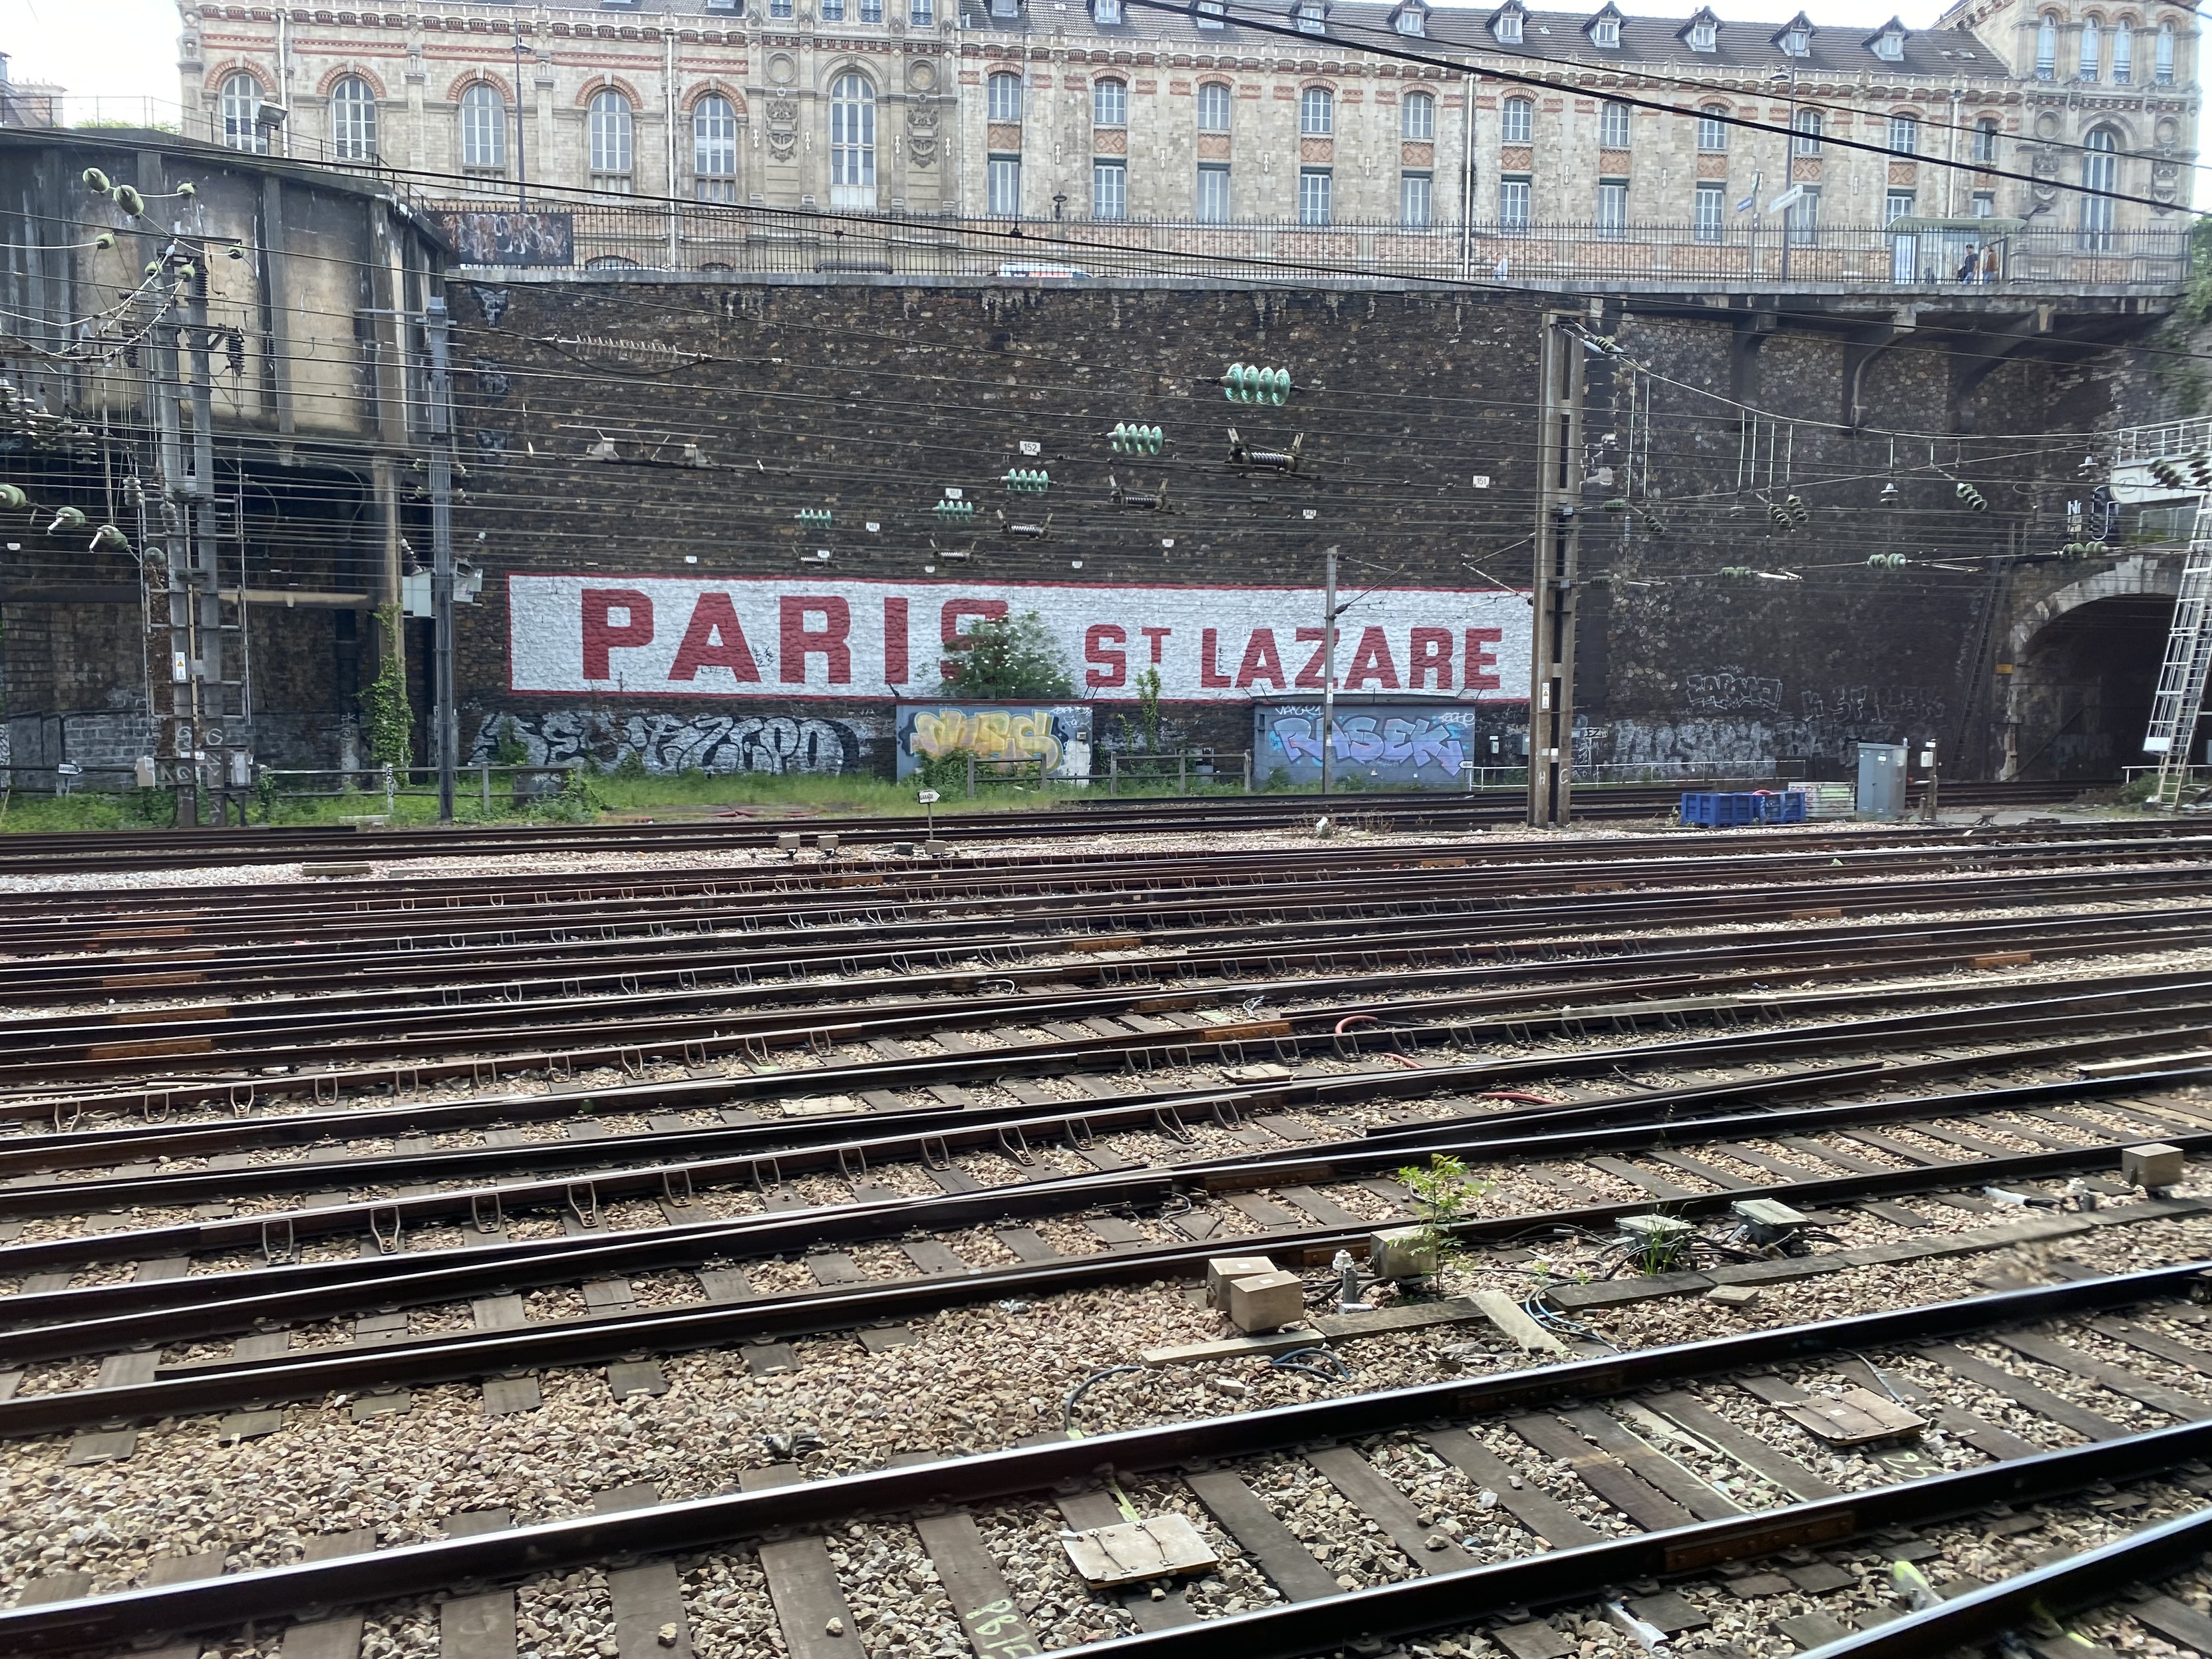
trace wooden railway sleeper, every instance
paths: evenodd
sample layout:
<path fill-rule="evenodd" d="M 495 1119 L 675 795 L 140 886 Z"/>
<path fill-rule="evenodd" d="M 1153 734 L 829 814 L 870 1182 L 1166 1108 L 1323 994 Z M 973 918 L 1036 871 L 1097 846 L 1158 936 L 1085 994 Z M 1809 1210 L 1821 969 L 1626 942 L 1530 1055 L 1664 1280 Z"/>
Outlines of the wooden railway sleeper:
<path fill-rule="evenodd" d="M 1012 1161 L 1024 1167 L 1031 1165 L 1035 1161 L 1018 1124 L 1000 1126 L 996 1137 L 999 1146 Z"/>
<path fill-rule="evenodd" d="M 270 1266 L 288 1264 L 296 1259 L 296 1241 L 292 1222 L 289 1217 L 278 1217 L 263 1220 L 260 1231 L 260 1241 L 264 1260 Z M 276 1230 L 281 1227 L 282 1248 L 276 1247 L 273 1242 L 278 1236 Z"/>
<path fill-rule="evenodd" d="M 690 1166 L 679 1166 L 672 1170 L 663 1170 L 661 1176 L 661 1192 L 664 1201 L 673 1206 L 687 1206 L 693 1202 L 695 1197 Z"/>
<path fill-rule="evenodd" d="M 506 1226 L 501 1194 L 496 1189 L 487 1193 L 472 1193 L 470 1196 L 470 1224 L 477 1231 L 484 1235 L 501 1231 Z M 489 1219 L 485 1212 L 489 1205 Z"/>
<path fill-rule="evenodd" d="M 567 1183 L 564 1195 L 568 1210 L 575 1215 L 580 1224 L 586 1228 L 594 1228 L 599 1224 L 600 1214 L 595 1184 L 588 1180 Z"/>
<path fill-rule="evenodd" d="M 398 1253 L 401 1248 L 403 1221 L 401 1212 L 397 1206 L 373 1206 L 369 1210 L 368 1219 L 370 1231 L 380 1255 Z M 388 1218 L 388 1234 L 385 1224 Z"/>

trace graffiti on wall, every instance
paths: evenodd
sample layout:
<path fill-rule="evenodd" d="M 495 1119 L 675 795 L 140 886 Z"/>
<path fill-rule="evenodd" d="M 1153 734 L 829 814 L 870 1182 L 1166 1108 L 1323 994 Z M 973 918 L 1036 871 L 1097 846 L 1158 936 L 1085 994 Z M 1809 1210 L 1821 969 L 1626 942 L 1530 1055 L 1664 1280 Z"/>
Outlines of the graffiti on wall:
<path fill-rule="evenodd" d="M 906 778 L 924 761 L 965 751 L 983 761 L 1035 763 L 1042 758 L 1049 777 L 1074 780 L 1088 777 L 1092 758 L 1092 713 L 1084 705 L 997 705 L 933 703 L 899 705 L 896 720 L 897 776 Z"/>
<path fill-rule="evenodd" d="M 1309 588 L 897 581 L 880 579 L 614 576 L 514 574 L 507 578 L 510 690 L 521 694 L 619 693 L 698 699 L 921 697 L 940 689 L 947 653 L 978 622 L 1035 611 L 1070 666 L 1079 692 L 1091 700 L 1133 702 L 1143 677 L 1157 671 L 1165 701 L 1247 703 L 1254 696 L 1322 690 L 1322 629 L 1288 620 L 1318 613 L 1321 595 Z M 1482 702 L 1525 702 L 1531 623 L 1522 596 L 1501 591 L 1376 587 L 1363 591 L 1340 625 L 1340 690 L 1449 693 Z"/>
<path fill-rule="evenodd" d="M 1474 710 L 1413 707 L 1339 709 L 1332 728 L 1333 768 L 1340 775 L 1351 769 L 1376 782 L 1457 788 L 1463 783 L 1462 763 L 1475 757 Z M 1294 786 L 1318 781 L 1322 753 L 1322 711 L 1316 705 L 1262 707 L 1255 714 L 1255 771 L 1263 777 L 1278 769 L 1286 772 Z"/>
<path fill-rule="evenodd" d="M 1690 708 L 1703 713 L 1753 710 L 1778 713 L 1782 706 L 1783 685 L 1778 678 L 1748 675 L 1739 669 L 1725 668 L 1713 672 L 1688 675 L 1683 683 Z"/>
<path fill-rule="evenodd" d="M 743 772 L 841 774 L 859 769 L 866 740 L 880 734 L 880 721 L 771 715 L 682 715 L 661 713 L 611 714 L 591 710 L 562 709 L 488 716 L 480 726 L 468 759 L 472 765 L 495 762 L 502 737 L 508 734 L 527 751 L 529 765 L 555 766 L 578 761 L 611 766 L 635 754 L 648 772 L 673 774 L 693 769 L 712 775 Z"/>

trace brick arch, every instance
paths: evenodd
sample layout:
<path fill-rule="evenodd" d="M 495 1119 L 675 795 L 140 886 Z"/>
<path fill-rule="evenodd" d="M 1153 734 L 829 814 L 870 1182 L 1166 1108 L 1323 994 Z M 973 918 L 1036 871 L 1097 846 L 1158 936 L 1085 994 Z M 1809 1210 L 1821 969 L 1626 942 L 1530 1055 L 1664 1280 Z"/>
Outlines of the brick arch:
<path fill-rule="evenodd" d="M 2010 659 L 2017 665 L 2030 654 L 2039 635 L 2070 611 L 2100 600 L 2130 596 L 2179 598 L 2182 559 L 2178 554 L 2154 556 L 2133 556 L 2085 577 L 2047 596 L 2021 612 L 2009 630 Z"/>
<path fill-rule="evenodd" d="M 211 95 L 219 95 L 224 82 L 236 74 L 244 74 L 255 82 L 264 99 L 274 97 L 274 84 L 268 73 L 258 65 L 245 60 L 231 60 L 217 64 L 207 73 L 204 89 Z"/>
<path fill-rule="evenodd" d="M 690 89 L 683 97 L 680 106 L 687 112 L 693 111 L 699 100 L 708 94 L 718 94 L 728 100 L 734 108 L 738 118 L 741 123 L 747 118 L 747 104 L 739 88 L 718 79 L 710 79 Z"/>
<path fill-rule="evenodd" d="M 1131 79 L 1127 68 L 1119 64 L 1115 64 L 1095 71 L 1091 77 L 1094 83 L 1103 81 L 1114 81 L 1129 86 Z"/>
<path fill-rule="evenodd" d="M 1905 118 L 1918 122 L 1923 122 L 1928 118 L 1923 111 L 1910 105 L 1893 108 L 1888 112 L 1886 118 Z"/>
<path fill-rule="evenodd" d="M 380 76 L 365 66 L 354 64 L 343 64 L 330 70 L 322 77 L 316 88 L 317 96 L 329 98 L 340 81 L 357 77 L 368 86 L 374 97 L 381 103 L 391 96 Z"/>
<path fill-rule="evenodd" d="M 634 115 L 646 109 L 645 100 L 635 85 L 622 77 L 608 75 L 600 75 L 589 79 L 580 87 L 574 100 L 576 108 L 588 109 L 592 99 L 603 91 L 612 90 L 627 98 Z"/>
<path fill-rule="evenodd" d="M 516 100 L 516 95 L 505 78 L 480 67 L 459 76 L 451 83 L 445 94 L 445 102 L 457 103 L 470 88 L 477 84 L 488 84 L 495 88 L 511 107 Z"/>

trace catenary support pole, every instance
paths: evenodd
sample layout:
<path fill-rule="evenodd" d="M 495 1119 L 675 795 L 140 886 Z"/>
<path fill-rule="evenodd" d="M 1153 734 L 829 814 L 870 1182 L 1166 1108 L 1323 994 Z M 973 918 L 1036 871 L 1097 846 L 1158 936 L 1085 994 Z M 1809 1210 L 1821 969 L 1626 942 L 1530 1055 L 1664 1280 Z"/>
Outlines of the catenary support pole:
<path fill-rule="evenodd" d="M 1335 647 L 1338 548 L 1333 545 L 1325 550 L 1325 565 L 1323 635 L 1324 683 L 1320 736 L 1321 753 L 1321 793 L 1326 797 L 1333 792 L 1334 715 L 1336 684 Z"/>
<path fill-rule="evenodd" d="M 432 597 L 434 641 L 433 739 L 438 771 L 440 821 L 451 822 L 454 816 L 458 727 L 454 680 L 454 563 L 453 543 L 448 314 L 442 297 L 428 301 L 426 320 L 430 356 L 428 484 L 433 543 Z"/>

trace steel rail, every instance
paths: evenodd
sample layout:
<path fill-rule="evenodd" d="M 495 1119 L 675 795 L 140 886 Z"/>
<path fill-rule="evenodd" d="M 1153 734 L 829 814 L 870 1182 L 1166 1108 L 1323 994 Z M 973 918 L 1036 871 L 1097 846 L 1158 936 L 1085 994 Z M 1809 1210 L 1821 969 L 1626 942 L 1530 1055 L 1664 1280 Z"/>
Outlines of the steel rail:
<path fill-rule="evenodd" d="M 421 931 L 444 927 L 448 938 L 478 945 L 536 933 L 552 941 L 665 933 L 668 917 L 690 918 L 702 900 L 833 925 L 915 913 L 939 916 L 951 906 L 970 916 L 1019 909 L 1068 890 L 1166 897 L 1310 890 L 1354 877 L 1340 861 L 1305 866 L 1291 855 L 1277 860 L 1182 861 L 1164 870 L 1127 864 L 989 878 L 981 872 L 907 883 L 896 869 L 875 875 L 789 869 L 763 883 L 718 870 L 698 880 L 679 869 L 598 883 L 533 878 L 527 896 L 505 888 L 486 896 L 482 884 L 367 882 L 351 888 L 289 884 L 239 894 L 221 912 L 210 912 L 204 890 L 183 890 L 173 909 L 137 893 L 128 913 L 88 907 L 81 892 L 49 896 L 0 930 L 0 946 L 40 958 L 65 937 L 70 962 L 128 967 L 183 948 L 220 953 L 276 930 L 419 949 Z M 1366 860 L 1357 873 L 1392 879 L 1409 870 L 1428 889 L 1444 880 L 1437 869 L 1471 869 L 1477 875 L 1456 878 L 1462 891 L 1565 884 L 1583 890 L 1614 890 L 1645 879 L 1770 879 L 1778 867 L 1873 874 L 1896 870 L 2089 866 L 2194 853 L 2197 836 L 2012 848 L 1951 842 L 1905 853 L 1835 842 L 1762 856 L 1667 856 L 1629 861 L 1626 853 L 1603 864 L 1519 860 L 1495 866 L 1449 848 L 1414 848 L 1440 856 Z"/>
<path fill-rule="evenodd" d="M 79 1079 L 125 1078 L 169 1070 L 180 1057 L 204 1056 L 203 1065 L 249 1061 L 299 1066 L 319 1060 L 388 1059 L 392 1037 L 403 1038 L 412 1058 L 471 1053 L 471 1073 L 484 1062 L 481 1050 L 501 1042 L 578 1042 L 614 1058 L 642 1052 L 738 1050 L 747 1038 L 728 1035 L 729 1014 L 717 1010 L 729 988 L 750 988 L 754 971 L 742 965 L 731 970 L 732 986 L 636 994 L 617 1006 L 613 999 L 564 999 L 545 1002 L 425 1005 L 374 1019 L 325 1018 L 312 1010 L 271 1017 L 246 1014 L 193 1019 L 191 1008 L 167 1011 L 149 1033 L 145 1018 L 74 1029 L 74 1039 L 34 1042 L 40 1032 L 17 1033 L 11 1059 L 0 1062 L 0 1096 L 38 1087 L 50 1091 Z M 1387 958 L 1425 966 L 1441 948 L 1460 953 L 1480 949 L 1455 919 L 1428 927 L 1398 926 L 1395 933 L 1299 948 L 1275 945 L 1249 952 L 1279 974 L 1297 963 L 1325 971 L 1341 968 L 1345 959 L 1379 970 Z M 985 966 L 927 975 L 915 972 L 911 952 L 831 950 L 819 966 L 848 979 L 869 969 L 957 989 L 975 989 L 1009 978 L 1006 966 Z M 1152 973 L 1156 959 L 1140 957 L 1052 965 L 1048 975 L 1066 980 Z M 1175 964 L 1184 971 L 1248 959 L 1237 947 L 1184 953 Z M 2212 873 L 2196 879 L 2129 890 L 2136 898 L 2201 892 Z M 978 1024 L 970 1004 L 937 1014 L 935 1025 Z M 71 1027 L 59 1024 L 43 1034 L 58 1039 L 71 1036 Z M 503 1015 L 505 1027 L 465 1023 Z M 1706 904 L 1701 919 L 1711 922 L 1720 907 Z M 1786 900 L 1767 912 L 1788 914 Z M 541 1024 L 567 1015 L 570 1024 Z"/>
<path fill-rule="evenodd" d="M 1514 823 L 1522 810 L 1516 796 L 1502 791 L 1467 795 L 1368 795 L 1331 798 L 1209 797 L 1193 807 L 1162 802 L 1041 811 L 951 813 L 932 821 L 902 816 L 781 819 L 738 826 L 726 823 L 414 830 L 368 831 L 300 828 L 161 837 L 161 831 L 76 833 L 13 837 L 0 855 L 0 871 L 30 865 L 49 869 L 157 867 L 213 863 L 289 861 L 307 853 L 356 849 L 372 840 L 385 856 L 458 856 L 513 851 L 572 853 L 682 844 L 708 848 L 761 846 L 789 831 L 836 833 L 850 840 L 912 840 L 927 830 L 940 841 L 999 839 L 1044 833 L 1182 833 L 1194 830 L 1277 828 L 1313 815 L 1431 826 Z M 1682 792 L 1680 787 L 1588 786 L 1583 794 L 1583 816 L 1589 818 L 1648 817 L 1674 807 Z M 2017 785 L 1955 782 L 1946 788 L 1952 805 L 2014 806 L 2069 799 L 2098 784 Z"/>
<path fill-rule="evenodd" d="M 1403 1073 L 1295 1078 L 1207 1091 L 1177 1091 L 1122 1103 L 1103 1099 L 1081 1114 L 1097 1122 L 1149 1120 L 1164 1109 L 1212 1109 L 1217 1102 L 1239 1111 L 1293 1099 L 1325 1099 L 1348 1091 L 1370 1096 L 1493 1085 L 1520 1079 L 1660 1064 L 1690 1057 L 1757 1055 L 1860 1048 L 1898 1037 L 1978 1041 L 2062 1032 L 2121 1019 L 2182 1016 L 2185 1021 L 2121 1037 L 2107 1033 L 2094 1040 L 2101 1048 L 2200 1039 L 2212 1026 L 2212 978 L 2192 975 L 2108 977 L 2095 993 L 2001 1000 L 1969 1008 L 1747 1031 L 1652 1044 L 1410 1068 Z M 229 1198 L 241 1192 L 325 1188 L 337 1170 L 360 1182 L 405 1183 L 459 1176 L 480 1167 L 567 1169 L 629 1146 L 664 1152 L 669 1146 L 720 1146 L 742 1132 L 725 1127 L 580 1142 L 567 1141 L 319 1160 L 0 1188 L 0 1218 L 34 1218 L 105 1208 L 161 1207 Z M 1430 1032 L 1454 1041 L 1474 1041 L 1488 1028 L 1517 1037 L 1557 1024 L 1567 1034 L 1599 1018 L 1633 1012 L 1626 1006 L 1437 1025 Z M 975 1064 L 973 1055 L 890 1063 L 871 1070 L 885 1079 L 925 1079 Z M 835 1154 L 828 1149 L 787 1153 L 795 1169 Z M 1877 992 L 1837 1000 L 1845 1004 L 1920 1000 Z M 1046 1049 L 1031 1059 L 1079 1060 L 1077 1051 Z M 2197 999 L 2154 1009 L 2146 1005 L 2154 995 Z M 1763 1011 L 1747 1000 L 1723 1006 L 1742 1013 Z M 733 1175 L 754 1164 L 748 1155 L 725 1166 Z M 932 1133 L 957 1133 L 945 1120 L 936 1120 Z M 434 1196 L 404 1202 L 434 1206 L 448 1201 Z M 617 1190 L 626 1178 L 611 1174 L 602 1184 Z M 980 1125 L 968 1133 L 998 1134 L 1000 1128 Z"/>
<path fill-rule="evenodd" d="M 1144 1473 L 1327 1440 L 1336 1443 L 1442 1418 L 1475 1416 L 1844 1351 L 1953 1336 L 1988 1327 L 2124 1306 L 2178 1292 L 2208 1267 L 2197 1261 L 2148 1271 L 1745 1334 L 1727 1338 L 1143 1429 L 571 1520 L 118 1594 L 0 1611 L 0 1652 L 48 1654 L 285 1620 L 307 1611 L 433 1594 L 462 1583 L 497 1583 L 631 1557 L 690 1553 L 773 1532 L 1020 1496 L 1065 1483 Z M 1304 1653 L 1411 1619 L 1421 1628 L 1466 1618 L 1477 1583 L 1518 1586 L 1513 1601 L 1586 1598 L 1592 1583 L 1712 1564 L 1960 1507 L 2046 1498 L 2095 1482 L 2148 1476 L 2212 1449 L 2212 1423 L 2190 1423 L 1959 1474 L 1607 1543 L 1123 1640 L 1124 1651 L 1218 1656 L 1225 1636 L 1238 1653 Z M 1339 1628 L 1346 1615 L 1362 1622 L 1358 1632 Z"/>
<path fill-rule="evenodd" d="M 2203 1560 L 2212 1542 L 2212 1508 L 2203 1508 L 2036 1568 L 1809 1650 L 1800 1659 L 1936 1659 L 1964 1650 L 2039 1615 L 2112 1600 L 2114 1587 L 2155 1578 Z"/>
<path fill-rule="evenodd" d="M 1248 954 L 1287 928 L 1326 926 L 1347 942 L 1413 915 L 1432 924 L 1455 917 L 1487 924 L 1490 932 L 1551 939 L 1560 928 L 1533 914 L 1541 906 L 1488 904 L 1462 897 L 1421 894 L 1416 903 L 1369 895 L 1355 927 L 1294 890 L 1254 889 L 1249 901 L 1172 908 L 1153 902 L 1122 908 L 1091 902 L 1072 932 L 1066 896 L 1022 917 L 959 918 L 959 935 L 949 938 L 947 918 L 889 918 L 878 908 L 773 927 L 758 925 L 762 912 L 742 912 L 741 925 L 722 926 L 693 909 L 680 927 L 656 923 L 636 933 L 602 928 L 603 938 L 574 938 L 566 924 L 535 939 L 512 927 L 475 939 L 465 928 L 405 951 L 369 951 L 358 938 L 337 945 L 299 939 L 283 951 L 269 948 L 264 927 L 251 948 L 202 947 L 131 958 L 59 957 L 0 966 L 0 994 L 14 1006 L 151 996 L 173 1001 L 187 986 L 194 995 L 249 995 L 271 987 L 292 994 L 252 1005 L 266 1018 L 295 1000 L 329 1008 L 386 1004 L 395 989 L 447 998 L 474 985 L 514 1001 L 669 981 L 684 985 L 700 975 L 783 969 L 811 961 L 853 962 L 855 937 L 873 949 L 951 968 L 986 947 L 1054 957 L 1102 949 L 1160 949 L 1180 931 L 1203 926 L 1215 956 Z M 1893 887 L 1855 884 L 1808 896 L 1800 889 L 1784 920 L 1799 921 L 1806 910 L 1889 914 L 1904 906 Z M 1947 878 L 1939 895 L 1918 894 L 1918 908 L 1947 911 L 1998 901 L 2017 872 L 1993 873 L 1963 894 Z M 2035 898 L 2045 906 L 2111 893 L 2117 885 L 2104 871 L 2075 871 L 2058 882 L 2039 879 Z M 60 1017 L 28 1014 L 0 1021 L 0 1028 L 40 1027 Z M 117 1023 L 111 1011 L 76 1016 L 79 1026 Z M 1633 913 L 1601 919 L 1617 928 L 1635 926 Z M 1776 901 L 1747 913 L 1754 920 L 1771 917 Z M 343 987 L 341 994 L 303 993 L 317 986 Z M 1669 901 L 1666 915 L 1690 907 Z"/>
<path fill-rule="evenodd" d="M 1153 1208 L 1181 1191 L 1217 1192 L 1345 1179 L 1393 1170 L 1404 1152 L 1345 1143 L 1261 1165 L 1222 1159 L 1193 1166 L 1067 1176 L 975 1193 L 816 1208 L 643 1230 L 632 1237 L 520 1242 L 370 1261 L 313 1264 L 25 1295 L 0 1303 L 12 1328 L 0 1332 L 0 1364 L 11 1365 L 220 1337 L 277 1322 L 294 1323 L 699 1264 L 713 1259 L 744 1261 L 1074 1212 Z M 1011 1269 L 972 1269 L 963 1276 L 781 1293 L 732 1304 L 760 1322 L 739 1322 L 720 1340 L 816 1333 L 825 1306 L 835 1328 L 915 1312 L 914 1284 L 936 1285 L 951 1294 L 924 1310 L 1020 1291 L 1066 1290 L 1197 1266 L 1224 1248 L 1217 1240 L 1152 1246 Z M 1436 1148 L 1479 1163 L 1564 1158 L 1717 1139 L 2023 1108 L 2039 1099 L 2076 1097 L 2080 1091 L 2036 1085 L 1985 1096 L 1887 1102 L 1669 1124 L 1500 1137 L 1466 1134 Z M 1747 1194 L 1814 1207 L 2112 1167 L 2134 1138 L 2117 1135 L 2106 1141 L 1897 1170 L 1771 1182 L 1672 1200 L 1668 1208 L 1685 1216 L 1721 1215 Z M 1468 1244 L 1492 1243 L 1561 1226 L 1594 1231 L 1653 1206 L 1645 1200 L 1467 1221 L 1452 1229 Z M 1271 1254 L 1323 1260 L 1340 1248 L 1363 1255 L 1374 1224 L 1270 1232 L 1261 1237 Z M 166 1375 L 196 1376 L 321 1366 L 334 1356 L 308 1349 L 295 1354 L 168 1367 Z M 646 1333 L 701 1312 L 695 1304 L 582 1322 L 590 1330 Z M 468 1334 L 380 1344 L 376 1352 L 396 1355 L 482 1340 Z M 2185 1152 L 2212 1149 L 2212 1123 L 2166 1137 Z M 104 1396 L 91 1407 L 105 1421 Z"/>
<path fill-rule="evenodd" d="M 1535 969 L 1550 994 L 1595 988 L 1610 998 L 1698 988 L 1709 994 L 1765 983 L 1785 963 L 1795 980 L 1847 980 L 1896 972 L 1973 965 L 1978 957 L 2032 946 L 2039 961 L 2154 947 L 2158 934 L 2212 925 L 2212 906 L 2203 912 L 2107 912 L 2027 922 L 1978 922 L 1951 928 L 1862 929 L 1782 945 L 1767 938 L 1717 947 L 1698 938 L 1693 948 L 1641 953 L 1626 963 L 1611 955 L 1545 959 Z M 574 1115 L 580 1097 L 574 1093 L 515 1095 L 460 1101 L 213 1121 L 156 1121 L 147 1091 L 81 1093 L 51 1102 L 55 1121 L 104 1107 L 118 1113 L 134 1103 L 140 1120 L 127 1128 L 65 1129 L 0 1139 L 0 1175 L 98 1164 L 126 1146 L 131 1157 L 198 1155 L 325 1139 L 339 1130 L 349 1139 L 434 1126 L 448 1127 Z M 1530 978 L 1529 968 L 1517 963 L 1342 977 L 1327 988 L 1341 996 L 1383 985 L 1410 992 Z M 294 1080 L 337 1091 L 345 1074 L 325 1072 Z M 1420 1013 L 1436 1004 L 1410 995 L 1387 1006 Z M 1322 1010 L 1334 1023 L 1364 1011 L 1355 1004 Z M 1272 1019 L 1322 1017 L 1311 1011 L 1279 1008 Z M 1200 1048 L 1218 1041 L 1196 1026 L 1190 1034 Z M 1010 1069 L 1005 1050 L 992 1056 L 1001 1074 Z M 1749 957 L 1759 968 L 1716 970 Z M 1855 960 L 1832 960 L 1837 943 Z M 1590 947 L 1609 951 L 1620 941 L 1600 939 Z M 1468 1005 L 1470 993 L 1437 1000 Z M 862 1088 L 866 1073 L 842 1073 Z M 648 1103 L 662 1103 L 647 1085 Z"/>

